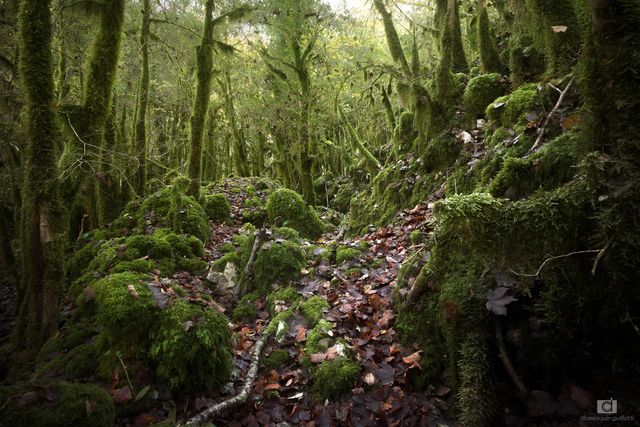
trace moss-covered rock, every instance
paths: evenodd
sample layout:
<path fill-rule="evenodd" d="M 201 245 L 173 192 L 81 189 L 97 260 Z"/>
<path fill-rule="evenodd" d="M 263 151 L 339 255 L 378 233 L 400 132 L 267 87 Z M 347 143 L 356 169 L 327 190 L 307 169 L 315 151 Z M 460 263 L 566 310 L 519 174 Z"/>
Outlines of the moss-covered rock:
<path fill-rule="evenodd" d="M 102 331 L 113 343 L 143 350 L 147 339 L 148 331 L 154 322 L 157 309 L 152 299 L 152 293 L 146 284 L 151 278 L 146 275 L 135 273 L 125 272 L 110 275 L 97 281 L 91 286 L 95 294 L 95 301 L 97 305 L 97 313 L 96 320 Z"/>
<path fill-rule="evenodd" d="M 311 326 L 314 326 L 321 320 L 325 310 L 331 307 L 330 306 L 326 299 L 318 295 L 314 295 L 308 299 L 303 302 L 300 306 L 300 311 L 303 315 L 309 322 Z"/>
<path fill-rule="evenodd" d="M 293 191 L 288 189 L 279 189 L 270 194 L 267 200 L 266 208 L 270 223 L 278 225 L 283 225 L 294 229 L 301 233 L 302 236 L 313 239 L 318 238 L 322 233 L 324 229 L 324 224 L 314 209 L 306 204 L 300 195 Z"/>
<path fill-rule="evenodd" d="M 486 113 L 487 117 L 497 124 L 504 127 L 511 127 L 517 124 L 522 124 L 526 122 L 526 113 L 535 112 L 540 109 L 542 102 L 542 95 L 535 83 L 523 85 L 509 95 L 498 98 L 486 108 Z"/>
<path fill-rule="evenodd" d="M 227 326 L 228 322 L 225 316 L 213 310 L 183 301 L 175 301 L 170 305 L 161 311 L 158 322 L 154 324 L 150 334 L 151 340 L 150 355 L 156 367 L 155 371 L 158 378 L 166 383 L 172 390 L 184 393 L 207 390 L 223 385 L 229 378 L 231 371 L 230 333 Z"/>
<path fill-rule="evenodd" d="M 341 356 L 329 361 L 323 361 L 320 365 L 312 374 L 313 385 L 312 389 L 315 397 L 320 400 L 326 400 L 324 399 L 334 400 L 344 393 L 350 390 L 354 387 L 361 372 L 361 367 L 358 362 L 348 357 Z"/>
<path fill-rule="evenodd" d="M 278 289 L 267 296 L 267 309 L 272 317 L 277 313 L 276 306 L 282 304 L 288 308 L 294 308 L 301 299 L 301 295 L 297 292 L 295 288 L 291 287 L 287 287 Z"/>
<path fill-rule="evenodd" d="M 305 256 L 299 245 L 290 241 L 286 240 L 281 242 L 268 242 L 263 245 L 256 258 L 254 268 L 255 286 L 259 289 L 265 290 L 275 282 L 285 282 L 298 280 L 301 276 L 301 270 L 305 265 Z"/>
<path fill-rule="evenodd" d="M 286 365 L 291 361 L 291 357 L 287 351 L 282 349 L 276 349 L 269 354 L 264 360 L 263 365 L 266 367 L 273 369 L 277 369 L 282 367 Z"/>
<path fill-rule="evenodd" d="M 442 133 L 430 141 L 427 146 L 422 157 L 426 172 L 436 172 L 444 169 L 455 163 L 459 156 L 462 149 L 462 144 L 454 135 L 447 133 Z"/>
<path fill-rule="evenodd" d="M 336 251 L 336 264 L 339 265 L 349 260 L 355 259 L 359 257 L 362 253 L 360 249 L 353 247 L 343 246 L 339 246 Z"/>
<path fill-rule="evenodd" d="M 95 427 L 109 427 L 113 425 L 115 418 L 115 410 L 112 398 L 101 388 L 95 385 L 87 384 L 76 384 L 64 382 L 54 382 L 34 385 L 30 384 L 16 384 L 8 386 L 0 386 L 0 400 L 4 403 L 0 415 L 0 425 L 20 427 L 66 427 L 70 426 Z"/>
<path fill-rule="evenodd" d="M 254 321 L 257 317 L 257 308 L 254 302 L 261 296 L 259 292 L 255 291 L 245 295 L 240 299 L 236 305 L 233 310 L 232 315 L 233 320 L 237 322 L 242 321 Z"/>
<path fill-rule="evenodd" d="M 327 350 L 332 342 L 333 332 L 333 324 L 323 319 L 320 319 L 313 329 L 309 333 L 303 351 L 304 355 L 302 359 L 302 363 L 305 367 L 309 368 L 311 364 L 309 357 L 312 354 L 323 352 Z"/>
<path fill-rule="evenodd" d="M 212 194 L 204 196 L 204 208 L 209 220 L 213 221 L 217 223 L 222 223 L 229 219 L 231 211 L 229 203 L 226 198 L 223 194 L 217 193 L 219 194 Z"/>
<path fill-rule="evenodd" d="M 467 85 L 463 97 L 463 101 L 465 112 L 465 117 L 467 124 L 473 125 L 475 119 L 484 114 L 488 105 L 505 93 L 505 84 L 500 74 L 495 73 L 480 75 L 471 79 Z"/>

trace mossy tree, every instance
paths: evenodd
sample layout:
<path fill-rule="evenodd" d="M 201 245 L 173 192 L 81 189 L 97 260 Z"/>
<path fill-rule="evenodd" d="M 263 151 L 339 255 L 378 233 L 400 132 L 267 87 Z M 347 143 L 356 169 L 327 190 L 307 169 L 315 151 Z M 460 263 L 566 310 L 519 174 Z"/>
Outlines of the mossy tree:
<path fill-rule="evenodd" d="M 22 0 L 20 4 L 19 25 L 19 67 L 25 99 L 25 125 L 27 145 L 24 155 L 21 246 L 22 254 L 22 281 L 18 294 L 19 313 L 14 336 L 17 346 L 30 352 L 36 351 L 57 328 L 59 290 L 63 277 L 65 213 L 60 197 L 58 174 L 55 159 L 58 143 L 58 128 L 53 108 L 54 102 L 53 64 L 51 50 L 52 29 L 49 0 Z"/>
<path fill-rule="evenodd" d="M 495 39 L 492 31 L 487 8 L 486 0 L 478 0 L 478 14 L 476 23 L 477 36 L 481 66 L 484 73 L 499 73 L 503 71 L 503 66 L 496 46 Z"/>
<path fill-rule="evenodd" d="M 188 194 L 198 199 L 200 194 L 202 163 L 203 138 L 210 97 L 211 87 L 211 80 L 213 68 L 213 14 L 214 4 L 213 0 L 207 0 L 205 4 L 205 18 L 201 41 L 200 45 L 196 48 L 197 62 L 197 69 L 196 73 L 197 81 L 196 92 L 192 114 L 190 120 L 190 149 L 188 165 L 188 175 L 190 182 Z"/>
<path fill-rule="evenodd" d="M 147 176 L 147 120 L 146 120 L 148 108 L 150 79 L 149 62 L 149 46 L 151 31 L 151 13 L 150 0 L 143 0 L 142 11 L 142 23 L 140 33 L 141 73 L 138 89 L 138 99 L 137 114 L 135 119 L 134 152 L 138 162 L 137 168 L 133 178 L 133 185 L 136 192 L 140 195 L 145 195 Z"/>

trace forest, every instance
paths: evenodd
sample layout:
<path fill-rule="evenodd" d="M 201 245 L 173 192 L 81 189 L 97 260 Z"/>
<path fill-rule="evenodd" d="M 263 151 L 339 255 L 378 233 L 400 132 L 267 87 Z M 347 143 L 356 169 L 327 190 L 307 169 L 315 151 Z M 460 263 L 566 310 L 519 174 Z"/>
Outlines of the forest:
<path fill-rule="evenodd" d="M 380 426 L 499 427 L 640 425 L 640 0 L 0 0 L 0 425 L 20 427 L 195 426 Z"/>

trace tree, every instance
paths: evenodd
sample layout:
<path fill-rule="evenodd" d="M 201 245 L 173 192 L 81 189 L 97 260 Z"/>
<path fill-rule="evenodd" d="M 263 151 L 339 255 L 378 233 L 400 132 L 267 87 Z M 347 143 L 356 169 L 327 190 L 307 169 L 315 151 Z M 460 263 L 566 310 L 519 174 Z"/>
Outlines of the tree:
<path fill-rule="evenodd" d="M 25 100 L 25 129 L 27 145 L 24 155 L 24 165 L 21 244 L 22 254 L 22 281 L 18 294 L 19 313 L 14 336 L 17 346 L 30 352 L 36 351 L 57 328 L 59 290 L 63 279 L 65 217 L 65 210 L 61 202 L 56 159 L 58 130 L 54 110 L 53 62 L 51 52 L 52 24 L 49 0 L 22 0 L 20 4 L 19 27 L 19 68 Z"/>
<path fill-rule="evenodd" d="M 139 195 L 144 195 L 146 189 L 147 173 L 147 134 L 146 130 L 150 79 L 149 64 L 149 48 L 151 15 L 150 0 L 143 0 L 142 19 L 140 38 L 140 47 L 142 62 L 141 74 L 138 91 L 138 106 L 135 126 L 134 145 L 134 153 L 139 163 L 134 178 L 134 188 Z"/>
<path fill-rule="evenodd" d="M 213 29 L 214 25 L 213 16 L 214 3 L 213 0 L 207 0 L 205 4 L 205 18 L 201 41 L 200 45 L 196 48 L 197 63 L 196 73 L 197 81 L 196 92 L 192 114 L 190 120 L 190 150 L 188 168 L 188 175 L 190 182 L 188 193 L 194 197 L 199 198 L 201 182 L 202 168 L 203 137 L 205 126 L 205 122 L 208 110 L 211 88 L 211 80 L 213 68 Z"/>

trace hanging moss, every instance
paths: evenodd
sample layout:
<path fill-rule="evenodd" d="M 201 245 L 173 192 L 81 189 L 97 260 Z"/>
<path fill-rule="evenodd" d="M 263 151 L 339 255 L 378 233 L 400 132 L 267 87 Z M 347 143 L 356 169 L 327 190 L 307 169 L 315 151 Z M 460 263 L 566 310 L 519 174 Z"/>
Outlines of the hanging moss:
<path fill-rule="evenodd" d="M 52 383 L 34 384 L 20 383 L 8 386 L 0 386 L 0 398 L 5 404 L 0 414 L 0 424 L 9 426 L 22 427 L 60 427 L 73 425 L 91 427 L 111 427 L 115 420 L 115 410 L 113 400 L 102 388 L 95 385 L 85 384 L 76 384 L 64 382 L 50 382 Z M 20 398 L 27 394 L 32 395 L 34 401 L 30 402 L 28 406 L 22 405 Z"/>
<path fill-rule="evenodd" d="M 225 316 L 213 310 L 205 309 L 200 306 L 183 301 L 174 301 L 172 305 L 162 310 L 158 321 L 151 330 L 150 336 L 151 342 L 150 355 L 156 366 L 156 375 L 173 390 L 183 393 L 203 391 L 222 386 L 228 379 L 232 370 L 231 357 L 230 336 Z"/>
<path fill-rule="evenodd" d="M 280 224 L 295 229 L 305 237 L 316 239 L 322 234 L 324 227 L 322 221 L 312 207 L 307 206 L 302 197 L 292 190 L 284 189 L 279 189 L 270 194 L 267 200 L 266 210 L 268 214 L 269 220 L 272 224 Z"/>

